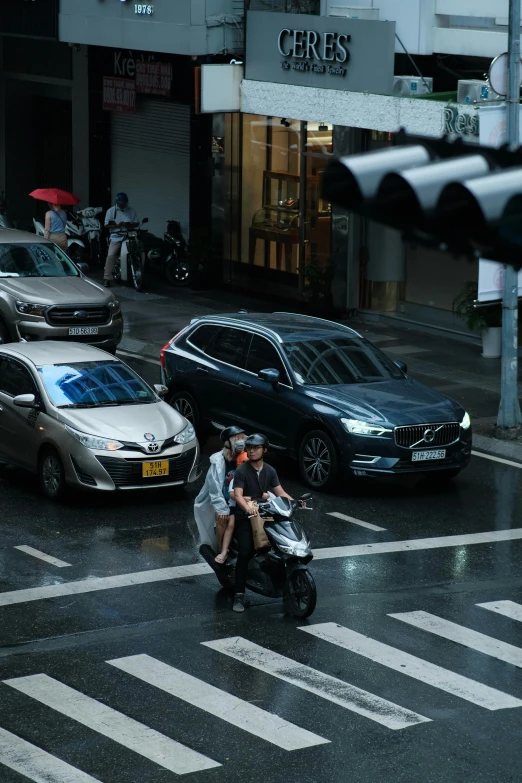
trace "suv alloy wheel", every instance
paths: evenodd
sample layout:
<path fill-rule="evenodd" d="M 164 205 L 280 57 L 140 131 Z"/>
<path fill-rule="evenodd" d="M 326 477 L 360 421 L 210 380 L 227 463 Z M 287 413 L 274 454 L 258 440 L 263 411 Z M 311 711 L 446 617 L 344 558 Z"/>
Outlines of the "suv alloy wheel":
<path fill-rule="evenodd" d="M 335 447 L 330 437 L 323 430 L 313 430 L 305 434 L 300 446 L 298 459 L 301 476 L 307 485 L 313 489 L 326 490 L 333 488 L 336 484 L 338 473 L 338 459 Z"/>

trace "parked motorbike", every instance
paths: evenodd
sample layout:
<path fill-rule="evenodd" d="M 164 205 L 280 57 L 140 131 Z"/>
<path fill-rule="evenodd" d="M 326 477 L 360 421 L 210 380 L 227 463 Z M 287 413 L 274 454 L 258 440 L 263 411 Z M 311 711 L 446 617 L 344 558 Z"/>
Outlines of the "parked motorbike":
<path fill-rule="evenodd" d="M 286 611 L 296 617 L 305 618 L 311 615 L 315 609 L 317 597 L 315 582 L 307 566 L 313 557 L 310 542 L 304 530 L 293 517 L 296 510 L 303 507 L 305 501 L 311 498 L 311 494 L 304 494 L 300 500 L 271 497 L 268 501 L 259 503 L 259 514 L 265 521 L 264 528 L 270 543 L 270 548 L 256 553 L 249 564 L 246 586 L 254 592 L 273 598 L 283 597 Z M 200 554 L 213 569 L 222 587 L 229 591 L 234 588 L 237 553 L 233 539 L 227 560 L 223 565 L 215 562 L 216 553 L 207 543 L 200 546 Z"/>
<path fill-rule="evenodd" d="M 8 216 L 7 211 L 7 207 L 5 199 L 5 195 L 3 192 L 0 198 L 0 228 L 15 228 L 14 221 Z"/>
<path fill-rule="evenodd" d="M 69 215 L 66 223 L 65 232 L 67 236 L 68 254 L 71 259 L 76 263 L 82 263 L 85 257 L 86 249 L 85 245 L 82 239 L 83 233 L 83 227 L 80 221 L 77 221 L 74 216 Z M 33 218 L 33 223 L 36 235 L 44 236 L 45 231 L 43 223 Z"/>
<path fill-rule="evenodd" d="M 114 221 L 109 222 L 107 227 L 110 233 L 114 233 L 123 234 L 125 237 L 121 245 L 120 256 L 115 265 L 113 276 L 115 282 L 123 282 L 134 286 L 136 291 L 142 291 L 144 284 L 144 267 L 142 256 L 144 248 L 140 238 L 140 232 L 141 226 L 148 222 L 148 218 L 144 218 L 138 228 L 128 228 L 121 226 L 116 226 Z"/>
<path fill-rule="evenodd" d="M 169 284 L 179 287 L 187 285 L 190 280 L 190 266 L 186 254 L 186 242 L 179 222 L 171 219 L 167 224 L 167 230 L 164 234 L 163 242 L 149 234 L 150 239 L 146 241 L 147 253 L 147 258 L 150 263 L 151 268 L 156 270 L 166 277 Z"/>
<path fill-rule="evenodd" d="M 96 216 L 103 212 L 103 207 L 87 207 L 82 210 L 77 210 L 76 215 L 80 220 L 83 231 L 83 239 L 88 241 L 91 261 L 95 264 L 100 265 L 105 261 L 102 255 L 101 244 L 100 240 L 102 227 L 100 221 Z"/>

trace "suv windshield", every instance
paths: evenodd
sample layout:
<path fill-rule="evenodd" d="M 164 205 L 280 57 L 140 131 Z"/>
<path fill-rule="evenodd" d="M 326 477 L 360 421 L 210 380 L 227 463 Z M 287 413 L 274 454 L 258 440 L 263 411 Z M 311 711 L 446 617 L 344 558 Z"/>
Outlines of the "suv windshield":
<path fill-rule="evenodd" d="M 110 405 L 141 404 L 156 402 L 159 398 L 145 383 L 142 379 L 129 368 L 118 361 L 98 361 L 48 365 L 37 368 L 48 394 L 54 405 L 58 407 L 98 407 Z"/>
<path fill-rule="evenodd" d="M 333 385 L 383 381 L 391 379 L 403 379 L 404 375 L 390 360 L 370 343 L 360 338 L 344 336 L 330 338 L 284 343 L 283 348 L 298 382 L 307 385 Z"/>
<path fill-rule="evenodd" d="M 7 277 L 54 277 L 68 277 L 79 276 L 79 271 L 69 259 L 58 247 L 51 243 L 38 243 L 30 244 L 12 243 L 0 243 L 0 278 Z"/>

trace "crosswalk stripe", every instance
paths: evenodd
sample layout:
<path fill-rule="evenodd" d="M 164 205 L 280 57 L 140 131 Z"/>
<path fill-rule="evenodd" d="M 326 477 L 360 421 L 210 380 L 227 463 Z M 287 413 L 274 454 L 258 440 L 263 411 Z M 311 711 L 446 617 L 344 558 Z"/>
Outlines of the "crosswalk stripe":
<path fill-rule="evenodd" d="M 389 616 L 436 635 L 516 666 L 522 669 L 522 649 L 469 628 L 447 620 L 424 611 L 414 611 L 402 613 L 393 613 Z"/>
<path fill-rule="evenodd" d="M 44 674 L 37 674 L 29 676 L 5 680 L 4 683 L 51 708 L 154 762 L 163 768 L 178 774 L 184 774 L 219 767 L 219 763 L 183 745 L 82 693 Z"/>
<path fill-rule="evenodd" d="M 352 517 L 344 514 L 340 512 L 328 512 L 327 515 L 337 518 L 368 529 L 375 531 L 385 531 L 386 529 L 373 524 Z"/>
<path fill-rule="evenodd" d="M 326 739 L 284 720 L 277 715 L 266 711 L 231 694 L 145 654 L 141 654 L 108 661 L 106 662 L 127 673 L 132 675 L 223 720 L 279 747 L 288 751 L 329 743 Z"/>
<path fill-rule="evenodd" d="M 518 621 L 522 621 L 522 605 L 509 600 L 503 600 L 497 601 L 476 604 L 480 607 Z"/>
<path fill-rule="evenodd" d="M 232 637 L 203 643 L 203 645 L 240 661 L 258 670 L 268 674 L 368 718 L 388 728 L 396 730 L 430 721 L 430 719 L 377 696 L 348 683 L 255 644 L 241 637 Z"/>
<path fill-rule="evenodd" d="M 463 699 L 490 710 L 521 707 L 522 701 L 505 693 L 448 670 L 347 628 L 333 623 L 325 623 L 304 627 L 299 629 L 394 670 Z"/>
<path fill-rule="evenodd" d="M 16 549 L 34 557 L 49 563 L 55 566 L 60 568 L 67 567 L 71 567 L 71 564 L 47 554 L 30 546 L 26 545 L 20 545 L 13 547 Z"/>
<path fill-rule="evenodd" d="M 0 728 L 0 763 L 36 783 L 100 783 L 99 779 L 93 777 L 75 768 L 49 753 L 4 729 Z"/>

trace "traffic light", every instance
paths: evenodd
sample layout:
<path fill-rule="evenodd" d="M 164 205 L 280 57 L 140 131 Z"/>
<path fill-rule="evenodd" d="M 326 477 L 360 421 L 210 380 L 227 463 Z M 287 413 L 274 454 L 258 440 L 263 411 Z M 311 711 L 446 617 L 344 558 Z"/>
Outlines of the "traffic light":
<path fill-rule="evenodd" d="M 397 144 L 390 149 L 344 157 L 329 164 L 323 180 L 323 196 L 334 204 L 386 225 L 401 230 L 405 238 L 458 254 L 465 254 L 474 258 L 483 257 L 522 267 L 522 152 L 466 144 L 460 140 L 434 139 L 410 136 L 400 132 Z"/>

